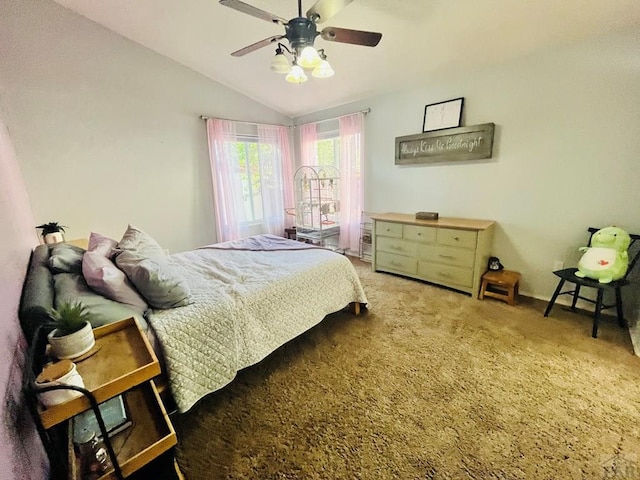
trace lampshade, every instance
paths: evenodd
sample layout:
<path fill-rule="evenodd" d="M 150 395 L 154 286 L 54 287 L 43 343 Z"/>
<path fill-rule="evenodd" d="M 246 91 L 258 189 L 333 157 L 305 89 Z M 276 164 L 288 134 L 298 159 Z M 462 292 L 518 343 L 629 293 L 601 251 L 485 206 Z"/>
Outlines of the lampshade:
<path fill-rule="evenodd" d="M 271 70 L 277 73 L 285 74 L 291 72 L 291 65 L 289 61 L 280 48 L 280 51 L 276 53 L 272 60 L 271 65 Z"/>
<path fill-rule="evenodd" d="M 296 83 L 300 84 L 305 82 L 308 79 L 303 70 L 298 64 L 294 64 L 289 72 L 286 77 L 286 81 L 292 83 Z"/>
<path fill-rule="evenodd" d="M 320 64 L 321 60 L 320 56 L 316 50 L 313 46 L 306 46 L 301 52 L 297 62 L 301 67 L 311 69 L 309 68 L 314 68 Z"/>
<path fill-rule="evenodd" d="M 314 68 L 312 72 L 312 76 L 316 78 L 327 78 L 333 76 L 335 72 L 334 71 L 327 60 L 322 60 L 318 66 Z"/>

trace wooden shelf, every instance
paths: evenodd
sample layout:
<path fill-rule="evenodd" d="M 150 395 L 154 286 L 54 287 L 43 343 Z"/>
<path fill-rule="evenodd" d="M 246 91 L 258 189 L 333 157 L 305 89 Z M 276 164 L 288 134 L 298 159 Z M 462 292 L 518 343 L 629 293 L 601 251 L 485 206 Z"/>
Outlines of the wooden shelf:
<path fill-rule="evenodd" d="M 169 460 L 175 473 L 171 478 L 180 478 L 181 474 L 176 466 L 172 450 L 177 443 L 177 437 L 153 379 L 161 375 L 160 364 L 147 338 L 134 318 L 129 318 L 94 329 L 96 345 L 86 356 L 75 360 L 78 372 L 82 376 L 85 387 L 95 398 L 98 404 L 120 394 L 124 396 L 129 416 L 133 423 L 130 427 L 104 441 L 113 447 L 116 465 L 121 469 L 122 477 L 117 475 L 114 467 L 99 480 L 114 480 L 120 478 L 149 478 L 149 473 L 163 469 Z M 92 407 L 86 394 L 61 404 L 46 408 L 37 401 L 38 388 L 28 386 L 31 409 L 42 427 L 43 442 L 54 450 L 57 443 L 68 449 L 61 459 L 54 454 L 48 455 L 57 475 L 74 479 L 81 478 L 81 466 L 73 445 L 70 418 Z M 29 372 L 33 370 L 35 354 L 31 351 Z M 33 385 L 33 380 L 29 380 L 29 385 Z M 38 370 L 43 366 L 37 365 Z"/>
<path fill-rule="evenodd" d="M 147 381 L 160 374 L 160 366 L 157 358 L 147 339 L 134 318 L 130 318 L 116 322 L 94 329 L 96 340 L 95 353 L 87 358 L 77 363 L 78 373 L 82 376 L 86 389 L 92 392 L 98 403 L 102 402 L 136 385 Z M 84 395 L 67 402 L 47 408 L 42 407 L 39 412 L 43 427 L 47 429 L 64 421 L 81 412 L 90 408 L 90 402 Z"/>
<path fill-rule="evenodd" d="M 110 439 L 124 477 L 129 476 L 177 444 L 177 437 L 153 381 L 149 381 L 131 389 L 124 394 L 130 416 L 133 422 L 132 426 L 115 435 Z M 75 455 L 69 464 L 74 466 L 71 476 L 71 480 L 80 479 L 80 461 Z M 117 477 L 112 469 L 100 478 L 100 480 L 115 480 Z"/>

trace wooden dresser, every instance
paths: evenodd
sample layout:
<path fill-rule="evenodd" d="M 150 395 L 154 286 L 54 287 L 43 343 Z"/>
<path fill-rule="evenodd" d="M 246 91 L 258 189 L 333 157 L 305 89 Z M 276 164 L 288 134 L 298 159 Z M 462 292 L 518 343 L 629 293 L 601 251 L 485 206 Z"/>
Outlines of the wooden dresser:
<path fill-rule="evenodd" d="M 488 259 L 490 255 L 495 225 L 495 221 L 445 217 L 434 220 L 416 220 L 414 215 L 394 213 L 371 214 L 373 235 L 373 257 L 372 268 L 376 271 L 389 272 L 427 281 L 468 293 L 477 299 L 479 292 L 481 277 L 486 270 Z"/>

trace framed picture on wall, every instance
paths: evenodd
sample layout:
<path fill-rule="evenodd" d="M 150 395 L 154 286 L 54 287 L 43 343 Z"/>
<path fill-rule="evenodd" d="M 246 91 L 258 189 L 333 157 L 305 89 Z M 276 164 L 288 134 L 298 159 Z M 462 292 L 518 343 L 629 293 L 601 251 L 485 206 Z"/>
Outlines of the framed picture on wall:
<path fill-rule="evenodd" d="M 425 107 L 423 125 L 423 132 L 452 128 L 460 126 L 464 97 L 458 98 L 427 105 Z"/>

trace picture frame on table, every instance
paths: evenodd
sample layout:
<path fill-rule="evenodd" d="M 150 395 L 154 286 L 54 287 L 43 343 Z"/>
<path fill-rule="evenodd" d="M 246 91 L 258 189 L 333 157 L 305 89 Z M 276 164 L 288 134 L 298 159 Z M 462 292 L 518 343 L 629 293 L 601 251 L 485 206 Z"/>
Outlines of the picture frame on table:
<path fill-rule="evenodd" d="M 457 98 L 427 105 L 425 107 L 422 133 L 426 132 L 458 127 L 460 126 L 462 112 L 464 101 L 464 97 Z"/>

